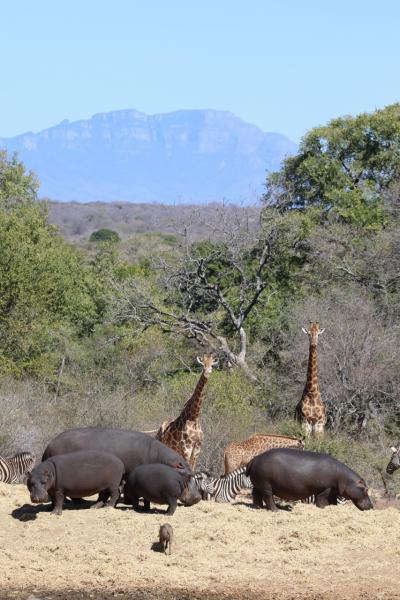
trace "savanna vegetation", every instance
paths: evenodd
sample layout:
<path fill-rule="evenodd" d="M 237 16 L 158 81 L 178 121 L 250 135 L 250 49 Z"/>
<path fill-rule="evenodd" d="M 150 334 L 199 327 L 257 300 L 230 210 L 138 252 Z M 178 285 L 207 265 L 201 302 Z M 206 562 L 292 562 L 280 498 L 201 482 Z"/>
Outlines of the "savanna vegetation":
<path fill-rule="evenodd" d="M 269 174 L 260 207 L 234 208 L 222 205 L 199 211 L 185 210 L 172 233 L 115 234 L 115 223 L 97 223 L 75 244 L 65 240 L 48 218 L 48 204 L 37 201 L 37 181 L 15 158 L 0 154 L 0 450 L 6 453 L 26 447 L 39 453 L 50 436 L 68 427 L 89 424 L 154 430 L 167 418 L 176 415 L 193 389 L 200 373 L 195 356 L 211 351 L 220 357 L 219 366 L 210 378 L 202 419 L 206 441 L 199 465 L 218 471 L 222 468 L 222 449 L 230 440 L 243 438 L 252 431 L 300 434 L 292 416 L 305 384 L 309 342 L 300 327 L 316 320 L 326 329 L 319 343 L 319 374 L 322 397 L 329 409 L 328 430 L 323 440 L 307 442 L 309 448 L 328 451 L 350 464 L 377 486 L 382 485 L 381 471 L 390 457 L 388 447 L 400 438 L 400 104 L 369 114 L 341 118 L 310 131 L 303 139 L 296 155 L 285 160 L 279 172 Z M 387 486 L 399 490 L 395 478 Z"/>

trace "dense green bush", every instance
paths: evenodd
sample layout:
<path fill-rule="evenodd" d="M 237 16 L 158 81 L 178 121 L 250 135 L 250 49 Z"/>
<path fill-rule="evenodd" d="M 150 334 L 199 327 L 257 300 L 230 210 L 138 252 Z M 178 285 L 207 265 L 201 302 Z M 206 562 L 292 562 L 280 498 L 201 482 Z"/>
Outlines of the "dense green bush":
<path fill-rule="evenodd" d="M 92 232 L 89 239 L 90 242 L 104 242 L 115 243 L 120 241 L 120 235 L 115 231 L 107 228 L 103 228 L 96 231 Z"/>

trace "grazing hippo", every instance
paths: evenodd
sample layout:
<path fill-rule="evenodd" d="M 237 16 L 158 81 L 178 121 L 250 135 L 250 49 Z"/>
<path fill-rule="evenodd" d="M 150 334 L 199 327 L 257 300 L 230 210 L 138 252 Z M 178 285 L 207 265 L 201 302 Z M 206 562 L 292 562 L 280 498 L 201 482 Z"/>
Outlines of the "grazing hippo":
<path fill-rule="evenodd" d="M 114 429 L 88 427 L 68 430 L 60 434 L 49 443 L 44 452 L 42 460 L 58 455 L 80 450 L 93 450 L 106 451 L 116 456 L 123 462 L 125 475 L 129 473 L 139 465 L 153 463 L 163 463 L 177 469 L 185 475 L 191 475 L 191 469 L 183 457 L 159 441 L 142 432 Z"/>
<path fill-rule="evenodd" d="M 185 505 L 191 505 L 200 501 L 201 497 L 194 482 L 189 480 L 190 478 L 181 474 L 178 470 L 164 464 L 154 464 L 140 465 L 129 474 L 124 487 L 124 502 L 127 504 L 132 504 L 134 509 L 138 509 L 139 498 L 143 498 L 145 511 L 150 508 L 150 501 L 159 504 L 168 504 L 168 508 L 166 514 L 173 515 L 177 506 L 177 500 L 181 498 L 187 487 L 191 486 L 190 494 L 185 499 Z"/>
<path fill-rule="evenodd" d="M 171 555 L 172 551 L 172 547 L 173 539 L 174 535 L 172 526 L 168 523 L 160 526 L 159 533 L 159 541 L 163 548 L 165 555 L 167 552 L 168 547 L 168 554 Z"/>
<path fill-rule="evenodd" d="M 107 506 L 114 507 L 119 497 L 119 488 L 124 472 L 124 466 L 121 460 L 115 456 L 105 452 L 86 450 L 52 457 L 37 465 L 28 476 L 27 485 L 33 503 L 47 502 L 50 496 L 53 509 L 52 514 L 61 515 L 64 500 L 66 495 L 72 498 L 80 498 L 99 493 L 99 502 L 94 506 L 101 507 L 107 502 Z"/>
<path fill-rule="evenodd" d="M 393 446 L 391 449 L 392 453 L 393 453 L 389 462 L 386 468 L 386 472 L 391 475 L 392 474 L 398 469 L 400 468 L 400 443 L 398 443 L 397 446 Z"/>
<path fill-rule="evenodd" d="M 250 479 L 253 485 L 253 498 L 256 505 L 261 508 L 264 500 L 267 508 L 274 511 L 278 510 L 273 498 L 273 494 L 285 500 L 299 500 L 307 498 L 312 495 L 316 496 L 315 502 L 318 507 L 322 508 L 330 504 L 337 504 L 338 496 L 349 499 L 361 510 L 368 510 L 373 508 L 365 481 L 357 474 L 344 464 L 327 454 L 284 448 L 268 450 L 251 460 L 246 469 L 246 474 Z"/>

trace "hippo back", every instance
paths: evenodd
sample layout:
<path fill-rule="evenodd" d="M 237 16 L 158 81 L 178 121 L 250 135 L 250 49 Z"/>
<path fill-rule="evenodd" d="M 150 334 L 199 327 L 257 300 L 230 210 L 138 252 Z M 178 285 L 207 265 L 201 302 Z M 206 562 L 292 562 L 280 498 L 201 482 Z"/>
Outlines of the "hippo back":
<path fill-rule="evenodd" d="M 81 450 L 96 450 L 105 451 L 115 455 L 124 463 L 125 473 L 129 473 L 136 467 L 143 464 L 162 463 L 178 469 L 184 473 L 191 474 L 190 468 L 182 456 L 159 441 L 142 432 L 104 428 L 88 427 L 68 430 L 58 435 L 49 443 L 44 452 L 42 461 L 54 456 Z"/>

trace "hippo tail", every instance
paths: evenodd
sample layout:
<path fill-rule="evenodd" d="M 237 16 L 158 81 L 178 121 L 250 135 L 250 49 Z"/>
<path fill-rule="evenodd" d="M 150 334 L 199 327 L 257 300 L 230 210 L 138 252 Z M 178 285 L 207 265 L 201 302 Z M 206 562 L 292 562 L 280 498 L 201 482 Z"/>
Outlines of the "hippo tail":
<path fill-rule="evenodd" d="M 251 459 L 249 463 L 248 463 L 246 467 L 246 471 L 245 473 L 247 477 L 250 477 L 251 472 L 254 459 L 255 458 Z"/>

